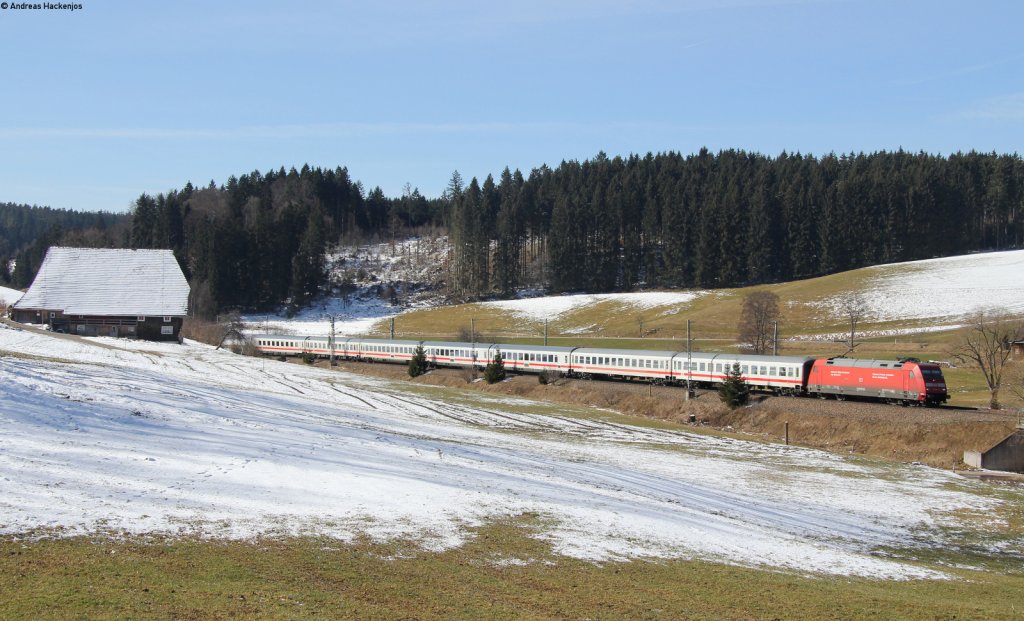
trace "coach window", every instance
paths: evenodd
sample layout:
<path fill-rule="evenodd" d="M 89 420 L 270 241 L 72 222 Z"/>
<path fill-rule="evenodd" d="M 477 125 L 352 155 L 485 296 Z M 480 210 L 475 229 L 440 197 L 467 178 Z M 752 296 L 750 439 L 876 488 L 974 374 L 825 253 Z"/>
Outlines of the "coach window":
<path fill-rule="evenodd" d="M 748 365 L 742 365 L 741 368 L 741 373 L 744 374 L 749 374 Z"/>

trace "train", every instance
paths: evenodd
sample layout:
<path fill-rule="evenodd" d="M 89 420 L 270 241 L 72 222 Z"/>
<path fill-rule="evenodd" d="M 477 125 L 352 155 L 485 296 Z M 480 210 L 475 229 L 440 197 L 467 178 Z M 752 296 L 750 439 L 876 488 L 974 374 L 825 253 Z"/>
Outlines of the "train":
<path fill-rule="evenodd" d="M 697 388 L 715 388 L 724 381 L 734 366 L 738 366 L 743 380 L 754 390 L 789 396 L 813 396 L 838 399 L 857 398 L 902 405 L 939 406 L 948 400 L 948 392 L 940 366 L 910 358 L 891 360 L 754 355 L 731 353 L 689 352 L 511 344 L 354 338 L 336 338 L 333 342 L 330 337 L 260 334 L 249 337 L 257 350 L 264 355 L 334 357 L 346 360 L 407 364 L 421 345 L 429 364 L 438 367 L 482 369 L 500 353 L 506 370 L 516 373 L 553 373 L 582 379 L 643 381 L 671 385 L 687 385 Z"/>

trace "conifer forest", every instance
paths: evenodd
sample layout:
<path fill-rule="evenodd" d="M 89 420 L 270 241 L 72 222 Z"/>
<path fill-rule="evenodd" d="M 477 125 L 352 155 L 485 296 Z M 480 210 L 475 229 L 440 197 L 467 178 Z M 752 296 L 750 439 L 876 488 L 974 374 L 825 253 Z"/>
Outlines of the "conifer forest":
<path fill-rule="evenodd" d="M 192 312 L 209 316 L 224 308 L 271 309 L 287 302 L 297 309 L 324 290 L 324 255 L 338 242 L 398 239 L 417 234 L 448 235 L 445 290 L 453 301 L 508 296 L 525 287 L 553 292 L 725 287 L 800 279 L 877 264 L 1024 246 L 1024 164 L 1019 155 L 969 152 L 943 156 L 899 151 L 817 157 L 783 153 L 775 157 L 735 150 L 712 153 L 705 150 L 686 156 L 674 152 L 611 158 L 602 153 L 591 159 L 539 167 L 525 175 L 517 170 L 466 181 L 455 171 L 441 196 L 429 199 L 408 186 L 400 197 L 386 196 L 378 186 L 367 192 L 344 168 L 256 171 L 198 188 L 192 184 L 154 196 L 139 195 L 130 214 L 92 214 L 0 203 L 0 282 L 27 288 L 49 245 L 173 249 L 192 287 Z"/>

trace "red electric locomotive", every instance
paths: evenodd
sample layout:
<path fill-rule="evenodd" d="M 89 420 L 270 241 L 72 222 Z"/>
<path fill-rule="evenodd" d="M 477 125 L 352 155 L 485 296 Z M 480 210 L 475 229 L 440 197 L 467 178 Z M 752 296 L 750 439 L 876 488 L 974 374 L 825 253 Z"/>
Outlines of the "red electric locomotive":
<path fill-rule="evenodd" d="M 833 395 L 840 399 L 847 397 L 862 397 L 885 400 L 891 403 L 909 404 L 940 405 L 948 399 L 947 389 L 939 366 L 910 359 L 897 361 L 863 360 L 840 358 L 816 359 L 807 381 L 807 393 L 820 396 Z"/>

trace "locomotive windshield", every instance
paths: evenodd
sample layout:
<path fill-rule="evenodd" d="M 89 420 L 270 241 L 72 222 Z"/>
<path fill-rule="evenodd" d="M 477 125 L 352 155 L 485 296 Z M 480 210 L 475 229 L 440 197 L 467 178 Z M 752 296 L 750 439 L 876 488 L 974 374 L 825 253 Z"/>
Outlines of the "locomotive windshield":
<path fill-rule="evenodd" d="M 937 368 L 921 368 L 922 374 L 926 381 L 942 381 L 943 377 L 941 371 Z"/>

